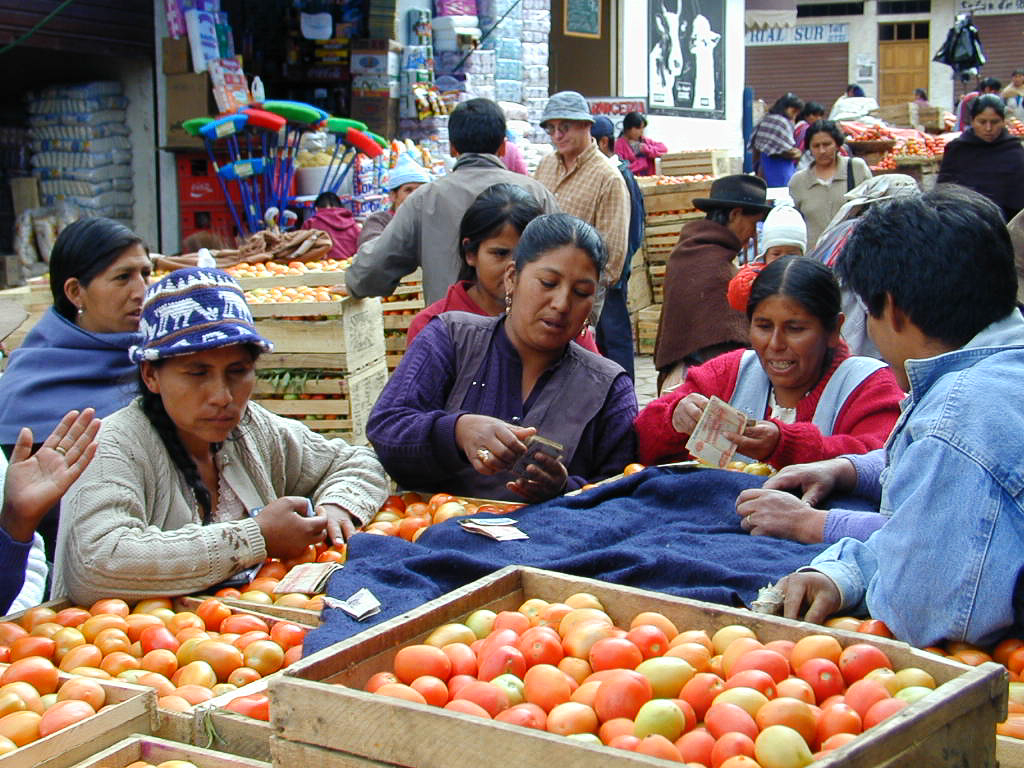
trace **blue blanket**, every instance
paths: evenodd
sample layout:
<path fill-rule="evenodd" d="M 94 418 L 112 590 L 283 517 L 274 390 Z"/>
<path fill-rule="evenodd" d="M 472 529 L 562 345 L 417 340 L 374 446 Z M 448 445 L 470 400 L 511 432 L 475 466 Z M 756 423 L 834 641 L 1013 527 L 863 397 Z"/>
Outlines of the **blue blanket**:
<path fill-rule="evenodd" d="M 306 655 L 403 613 L 509 564 L 520 564 L 732 606 L 750 603 L 759 588 L 806 564 L 825 547 L 750 535 L 740 529 L 734 503 L 740 490 L 761 485 L 763 478 L 715 469 L 684 473 L 662 468 L 650 469 L 572 497 L 561 497 L 522 509 L 511 515 L 530 539 L 502 543 L 462 530 L 455 519 L 429 528 L 414 544 L 395 537 L 357 535 L 350 542 L 347 564 L 332 576 L 327 593 L 343 600 L 365 586 L 382 602 L 382 612 L 360 623 L 338 609 L 325 609 L 323 626 L 308 635 L 303 647 Z"/>

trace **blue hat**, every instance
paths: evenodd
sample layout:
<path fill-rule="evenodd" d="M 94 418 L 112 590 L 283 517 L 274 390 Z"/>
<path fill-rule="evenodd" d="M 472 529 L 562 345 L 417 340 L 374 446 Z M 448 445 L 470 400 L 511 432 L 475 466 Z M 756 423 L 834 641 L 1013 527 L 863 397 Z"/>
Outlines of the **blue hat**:
<path fill-rule="evenodd" d="M 614 137 L 614 126 L 611 120 L 605 116 L 601 115 L 594 118 L 594 122 L 591 126 L 590 130 L 591 136 L 597 139 L 605 136 L 610 137 Z"/>
<path fill-rule="evenodd" d="M 188 268 L 175 271 L 147 288 L 139 329 L 144 341 L 130 348 L 129 355 L 132 362 L 152 361 L 237 344 L 255 344 L 267 353 L 273 351 L 273 344 L 258 334 L 241 288 L 233 277 L 220 270 L 208 268 Z"/>
<path fill-rule="evenodd" d="M 394 168 L 390 171 L 386 184 L 387 189 L 392 190 L 409 183 L 427 183 L 431 181 L 431 177 L 423 167 L 407 152 L 403 152 L 398 157 Z"/>

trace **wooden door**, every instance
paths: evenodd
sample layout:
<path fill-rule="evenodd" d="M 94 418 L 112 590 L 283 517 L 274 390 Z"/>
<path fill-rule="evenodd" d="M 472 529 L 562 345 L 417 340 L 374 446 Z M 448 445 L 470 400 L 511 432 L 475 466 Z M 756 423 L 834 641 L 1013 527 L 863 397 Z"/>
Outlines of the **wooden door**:
<path fill-rule="evenodd" d="M 878 42 L 878 103 L 883 106 L 908 102 L 914 100 L 914 89 L 919 88 L 928 89 L 930 51 L 928 39 L 919 40 L 915 39 Z"/>

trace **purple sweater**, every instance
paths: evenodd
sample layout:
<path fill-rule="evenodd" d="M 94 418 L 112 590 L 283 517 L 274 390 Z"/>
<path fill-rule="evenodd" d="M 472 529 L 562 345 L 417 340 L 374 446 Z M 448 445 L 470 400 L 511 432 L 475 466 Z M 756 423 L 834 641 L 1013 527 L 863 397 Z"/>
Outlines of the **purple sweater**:
<path fill-rule="evenodd" d="M 834 509 L 829 511 L 826 517 L 824 536 L 825 543 L 831 544 L 847 537 L 865 540 L 885 523 L 887 518 L 877 512 Z M 885 462 L 885 449 L 877 449 L 862 455 L 846 455 L 842 457 L 851 461 L 857 473 L 857 484 L 854 491 L 856 495 L 879 502 L 881 497 L 881 483 L 880 478 Z"/>
<path fill-rule="evenodd" d="M 12 539 L 4 529 L 0 528 L 0 588 L 0 615 L 7 614 L 10 606 L 18 596 L 24 584 L 24 578 L 29 555 L 32 547 L 32 541 L 26 542 L 20 542 Z"/>
<path fill-rule="evenodd" d="M 404 488 L 465 494 L 466 490 L 449 487 L 452 475 L 469 464 L 455 442 L 455 423 L 465 413 L 488 415 L 516 424 L 550 379 L 552 370 L 545 373 L 537 382 L 525 404 L 521 395 L 522 364 L 501 323 L 487 354 L 483 384 L 471 389 L 462 411 L 447 413 L 444 406 L 455 380 L 456 353 L 446 324 L 434 317 L 415 338 L 372 409 L 366 432 L 387 472 Z M 617 474 L 635 457 L 636 443 L 632 423 L 637 413 L 635 390 L 626 372 L 616 376 L 600 413 L 584 428 L 580 443 L 567 469 L 569 476 L 567 490 Z M 565 408 L 565 418 L 572 418 L 572 406 Z"/>

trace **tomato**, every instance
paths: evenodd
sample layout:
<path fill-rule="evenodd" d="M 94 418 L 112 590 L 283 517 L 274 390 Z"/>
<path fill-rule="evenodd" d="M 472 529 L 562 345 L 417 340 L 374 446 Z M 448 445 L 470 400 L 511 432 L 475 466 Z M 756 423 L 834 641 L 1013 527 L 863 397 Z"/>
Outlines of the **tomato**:
<path fill-rule="evenodd" d="M 1016 650 L 1024 645 L 1024 639 L 1017 637 L 1010 637 L 1003 640 L 995 646 L 991 654 L 994 661 L 1008 667 L 1009 656 Z"/>
<path fill-rule="evenodd" d="M 279 580 L 285 576 L 288 570 L 280 560 L 276 559 L 268 559 L 256 574 L 256 578 L 270 578 Z"/>
<path fill-rule="evenodd" d="M 867 619 L 859 625 L 857 631 L 864 634 L 871 634 L 888 638 L 892 638 L 893 636 L 891 631 L 883 621 L 875 619 Z"/>
<path fill-rule="evenodd" d="M 826 658 L 811 658 L 803 663 L 797 670 L 797 676 L 807 682 L 814 691 L 816 702 L 820 704 L 829 697 L 844 692 L 844 678 L 838 666 Z"/>
<path fill-rule="evenodd" d="M 859 680 L 869 672 L 880 667 L 892 669 L 892 665 L 885 653 L 874 646 L 863 643 L 858 643 L 846 647 L 840 656 L 838 664 L 847 685 Z"/>
<path fill-rule="evenodd" d="M 529 668 L 523 677 L 525 701 L 537 705 L 546 712 L 550 712 L 555 706 L 570 700 L 572 689 L 567 676 L 557 667 L 547 664 L 538 664 Z"/>
<path fill-rule="evenodd" d="M 476 676 L 478 664 L 476 655 L 468 645 L 464 643 L 450 643 L 441 648 L 442 652 L 448 657 L 451 664 L 451 675 L 461 675 L 461 674 Z"/>
<path fill-rule="evenodd" d="M 392 672 L 382 671 L 372 675 L 364 685 L 364 690 L 370 693 L 376 692 L 382 685 L 390 683 L 399 683 L 398 679 Z"/>
<path fill-rule="evenodd" d="M 672 641 L 679 633 L 674 623 L 661 613 L 648 611 L 639 613 L 634 617 L 630 624 L 631 630 L 641 626 L 647 625 L 656 627 L 662 631 L 668 641 Z"/>
<path fill-rule="evenodd" d="M 592 672 L 588 661 L 584 659 L 569 656 L 565 656 L 556 666 L 578 684 L 587 678 Z"/>
<path fill-rule="evenodd" d="M 135 681 L 137 684 L 152 688 L 156 691 L 158 696 L 172 695 L 176 686 L 166 677 L 158 673 L 150 672 L 144 672 L 138 676 Z"/>
<path fill-rule="evenodd" d="M 57 614 L 53 609 L 45 606 L 36 606 L 25 611 L 20 620 L 21 627 L 29 633 L 38 624 L 53 621 Z"/>
<path fill-rule="evenodd" d="M 244 653 L 244 664 L 264 676 L 275 672 L 283 666 L 284 660 L 284 651 L 281 646 L 271 640 L 257 640 L 246 646 Z"/>
<path fill-rule="evenodd" d="M 10 647 L 10 660 L 14 661 L 32 656 L 37 656 L 53 660 L 57 645 L 55 641 L 51 638 L 28 635 L 14 640 Z"/>
<path fill-rule="evenodd" d="M 257 640 L 266 640 L 270 639 L 270 635 L 266 632 L 258 630 L 254 630 L 236 637 L 231 644 L 240 650 L 244 652 L 245 648 L 251 643 Z"/>
<path fill-rule="evenodd" d="M 245 665 L 252 666 L 252 664 L 248 664 L 242 651 L 231 644 L 215 640 L 203 640 L 196 645 L 194 651 L 195 661 L 205 662 L 209 664 L 217 677 L 217 681 L 224 682 L 233 670 Z M 277 650 L 280 650 L 279 646 L 274 645 Z M 283 653 L 280 654 L 283 660 Z"/>
<path fill-rule="evenodd" d="M 53 620 L 57 623 L 65 627 L 77 627 L 92 615 L 86 609 L 78 607 L 70 607 L 60 610 L 56 615 Z"/>
<path fill-rule="evenodd" d="M 120 672 L 131 669 L 141 669 L 141 661 L 133 656 L 129 653 L 121 651 L 116 651 L 107 655 L 101 660 L 99 668 L 112 676 L 116 677 Z"/>
<path fill-rule="evenodd" d="M 122 617 L 127 617 L 132 610 L 124 600 L 117 598 L 105 598 L 97 601 L 89 608 L 89 612 L 94 616 L 105 614 L 113 615 Z"/>
<path fill-rule="evenodd" d="M 241 593 L 237 588 L 231 587 L 226 587 L 215 592 L 215 597 L 236 599 L 240 597 Z"/>
<path fill-rule="evenodd" d="M 864 729 L 870 728 L 910 705 L 908 701 L 900 698 L 888 698 L 877 701 L 868 709 L 863 718 L 863 723 Z"/>
<path fill-rule="evenodd" d="M 678 749 L 673 742 L 660 734 L 651 734 L 640 739 L 639 743 L 635 745 L 633 751 L 637 753 L 675 762 L 681 762 L 682 758 Z"/>
<path fill-rule="evenodd" d="M 175 687 L 193 684 L 210 688 L 218 682 L 217 674 L 213 667 L 207 662 L 202 660 L 195 660 L 181 667 L 172 677 L 172 681 Z"/>
<path fill-rule="evenodd" d="M 231 609 L 220 600 L 216 598 L 209 598 L 201 603 L 196 609 L 196 613 L 203 622 L 205 629 L 215 632 L 220 631 L 220 627 L 222 622 L 231 615 Z"/>
<path fill-rule="evenodd" d="M 862 729 L 862 718 L 853 708 L 843 702 L 838 702 L 827 707 L 823 708 L 816 731 L 819 742 L 823 744 L 829 737 L 838 733 L 859 734 Z"/>
<path fill-rule="evenodd" d="M 598 731 L 598 736 L 603 743 L 607 745 L 615 738 L 622 735 L 627 735 L 632 736 L 634 724 L 631 719 L 623 717 L 618 717 L 602 721 Z"/>
<path fill-rule="evenodd" d="M 725 682 L 719 677 L 709 672 L 695 674 L 682 688 L 679 695 L 692 706 L 699 721 L 703 720 L 708 709 L 717 695 L 725 689 Z"/>
<path fill-rule="evenodd" d="M 664 655 L 668 649 L 669 640 L 664 631 L 660 628 L 652 624 L 640 624 L 632 626 L 626 636 L 627 640 L 633 644 L 640 650 L 643 660 Z"/>
<path fill-rule="evenodd" d="M 62 685 L 57 693 L 57 700 L 61 701 L 74 699 L 83 701 L 89 704 L 93 709 L 98 711 L 106 702 L 106 691 L 97 681 L 87 678 L 73 678 Z"/>
<path fill-rule="evenodd" d="M 812 762 L 812 755 L 807 743 L 797 731 L 784 725 L 770 725 L 755 737 L 755 758 L 758 764 L 767 768 L 772 768 L 776 766 L 803 766 Z"/>
<path fill-rule="evenodd" d="M 163 622 L 159 617 L 146 613 L 134 613 L 126 617 L 125 621 L 128 627 L 126 633 L 130 640 L 133 642 L 139 641 L 141 632 L 148 627 L 155 626 L 161 627 L 165 626 Z"/>
<path fill-rule="evenodd" d="M 27 710 L 28 706 L 24 700 L 13 691 L 7 691 L 0 694 L 0 718 L 13 712 Z"/>
<path fill-rule="evenodd" d="M 40 739 L 41 738 L 67 727 L 97 713 L 96 711 L 88 702 L 74 699 L 58 702 L 45 711 L 38 725 Z"/>
<path fill-rule="evenodd" d="M 285 652 L 283 665 L 286 668 L 298 661 L 302 656 L 303 645 L 299 645 L 293 646 Z"/>
<path fill-rule="evenodd" d="M 0 645 L 8 646 L 20 637 L 28 636 L 28 631 L 21 626 L 13 622 L 0 622 Z"/>
<path fill-rule="evenodd" d="M 591 707 L 575 702 L 570 701 L 556 705 L 548 714 L 546 725 L 546 731 L 565 736 L 572 734 L 583 733 L 596 734 L 599 726 L 597 715 Z"/>
<path fill-rule="evenodd" d="M 890 693 L 881 683 L 875 680 L 864 679 L 856 681 L 849 686 L 844 695 L 845 703 L 855 710 L 863 720 L 869 709 L 879 700 L 890 698 Z"/>
<path fill-rule="evenodd" d="M 738 672 L 750 669 L 756 669 L 770 674 L 776 683 L 786 679 L 789 675 L 790 666 L 786 658 L 781 654 L 766 648 L 750 650 L 741 655 L 733 662 L 727 676 L 727 680 Z"/>
<path fill-rule="evenodd" d="M 410 683 L 410 687 L 419 692 L 428 704 L 439 707 L 443 707 L 449 701 L 449 691 L 444 681 L 439 678 L 430 675 L 426 675 L 415 679 Z"/>
<path fill-rule="evenodd" d="M 812 706 L 803 701 L 786 697 L 781 697 L 772 700 L 763 705 L 757 712 L 755 716 L 755 721 L 759 729 L 763 730 L 771 725 L 784 725 L 794 729 L 802 736 L 809 746 L 814 745 L 817 734 L 817 717 Z"/>
<path fill-rule="evenodd" d="M 710 670 L 711 653 L 703 644 L 691 642 L 686 642 L 669 647 L 664 656 L 681 658 L 688 662 L 697 672 L 706 672 Z"/>
<path fill-rule="evenodd" d="M 619 631 L 611 623 L 600 620 L 590 620 L 572 624 L 570 629 L 563 636 L 563 649 L 567 655 L 585 659 L 589 659 L 589 654 L 592 647 L 599 640 L 618 636 Z M 562 626 L 567 622 L 564 618 Z"/>
<path fill-rule="evenodd" d="M 252 718 L 265 721 L 269 721 L 269 696 L 264 693 L 257 693 L 246 696 L 238 697 L 223 705 L 224 708 Z"/>
<path fill-rule="evenodd" d="M 30 683 L 41 695 L 52 693 L 57 690 L 58 680 L 58 669 L 47 659 L 40 657 L 28 657 L 14 661 L 5 669 L 0 677 L 0 686 L 19 681 Z"/>
<path fill-rule="evenodd" d="M 521 679 L 527 670 L 526 660 L 521 652 L 513 645 L 503 645 L 490 649 L 479 657 L 477 678 L 484 681 L 489 681 L 503 674 L 511 674 Z M 443 657 L 447 659 L 443 652 L 439 651 Z"/>
<path fill-rule="evenodd" d="M 706 766 L 712 766 L 712 760 L 711 756 L 716 740 L 705 728 L 701 727 L 683 734 L 675 743 L 680 753 L 682 760 L 688 763 L 694 763 Z"/>
<path fill-rule="evenodd" d="M 399 650 L 395 657 L 393 666 L 395 674 L 402 683 L 408 684 L 413 680 L 424 675 L 432 675 L 446 682 L 451 675 L 451 662 L 441 649 L 430 645 L 420 644 L 407 646 Z"/>
<path fill-rule="evenodd" d="M 748 638 L 756 640 L 756 635 L 750 628 L 740 625 L 727 625 L 717 630 L 714 634 L 711 639 L 713 646 L 714 652 L 718 654 L 723 654 L 733 641 L 739 638 Z"/>
<path fill-rule="evenodd" d="M 621 473 L 627 476 L 633 474 L 643 471 L 646 468 L 645 465 L 638 463 L 634 462 L 626 465 Z"/>
<path fill-rule="evenodd" d="M 237 687 L 241 687 L 256 680 L 261 679 L 262 675 L 254 668 L 245 666 L 234 669 L 229 675 L 226 682 Z"/>
<path fill-rule="evenodd" d="M 139 635 L 139 642 L 144 653 L 148 653 L 153 650 L 158 649 L 166 649 L 176 653 L 181 644 L 174 636 L 171 630 L 165 626 L 152 626 L 144 628 Z"/>
<path fill-rule="evenodd" d="M 6 715 L 0 719 L 0 736 L 7 738 L 19 747 L 39 739 L 39 724 L 43 716 L 33 711 L 20 711 Z"/>
<path fill-rule="evenodd" d="M 231 615 L 223 620 L 220 626 L 220 632 L 225 633 L 232 633 L 241 635 L 251 631 L 261 631 L 269 634 L 270 628 L 264 620 L 250 614 L 239 613 Z"/>
<path fill-rule="evenodd" d="M 168 611 L 174 612 L 171 598 L 149 598 L 139 601 L 135 606 L 133 612 L 137 614 L 146 613 L 151 613 L 157 610 Z"/>
<path fill-rule="evenodd" d="M 747 687 L 758 691 L 770 699 L 774 698 L 777 694 L 775 681 L 770 674 L 760 669 L 746 669 L 732 675 L 725 683 L 725 688 Z"/>
<path fill-rule="evenodd" d="M 710 768 L 718 768 L 728 758 L 741 755 L 753 758 L 754 752 L 754 740 L 745 734 L 737 732 L 733 732 L 725 734 L 715 742 L 710 755 Z"/>
<path fill-rule="evenodd" d="M 517 649 L 522 653 L 528 666 L 539 664 L 557 665 L 564 656 L 561 640 L 556 631 L 547 626 L 534 626 L 522 633 L 515 644 Z"/>
<path fill-rule="evenodd" d="M 144 670 L 159 673 L 169 678 L 177 670 L 180 664 L 180 659 L 175 653 L 168 649 L 164 648 L 160 648 L 147 652 L 140 661 L 140 668 Z"/>
<path fill-rule="evenodd" d="M 126 633 L 120 629 L 111 627 L 100 631 L 93 640 L 93 644 L 96 645 L 105 656 L 114 652 L 119 651 L 127 653 L 131 648 L 132 642 Z"/>
<path fill-rule="evenodd" d="M 733 664 L 742 656 L 752 650 L 764 650 L 763 644 L 755 638 L 745 636 L 741 636 L 733 640 L 725 650 L 721 654 L 721 665 L 723 673 L 723 677 L 727 677 L 731 673 Z"/>
<path fill-rule="evenodd" d="M 557 630 L 563 618 L 574 609 L 564 603 L 555 602 L 549 604 L 538 613 L 537 626 L 548 626 Z"/>
<path fill-rule="evenodd" d="M 126 619 L 122 616 L 111 614 L 101 614 L 93 616 L 82 623 L 79 627 L 87 642 L 94 643 L 95 638 L 102 630 L 112 628 L 119 629 L 127 634 L 128 626 Z"/>
<path fill-rule="evenodd" d="M 518 611 L 501 611 L 496 614 L 491 630 L 510 629 L 516 633 L 517 637 L 527 631 L 531 626 L 530 618 L 525 614 Z"/>
<path fill-rule="evenodd" d="M 627 638 L 607 637 L 597 640 L 590 648 L 588 658 L 591 668 L 595 671 L 614 669 L 634 669 L 644 660 L 644 656 L 640 649 Z"/>
<path fill-rule="evenodd" d="M 816 704 L 817 700 L 813 688 L 804 680 L 798 677 L 791 677 L 775 685 L 775 697 L 784 696 L 801 700 L 811 704 Z"/>
<path fill-rule="evenodd" d="M 491 719 L 490 713 L 485 709 L 479 705 L 471 701 L 463 699 L 453 699 L 444 705 L 444 709 L 458 712 L 463 714 L 476 716 L 487 719 Z"/>
<path fill-rule="evenodd" d="M 756 739 L 759 731 L 754 718 L 745 710 L 737 705 L 726 702 L 715 702 L 707 711 L 704 717 L 704 723 L 710 733 L 716 740 L 722 737 L 725 733 L 738 732 L 745 734 L 752 739 Z"/>

